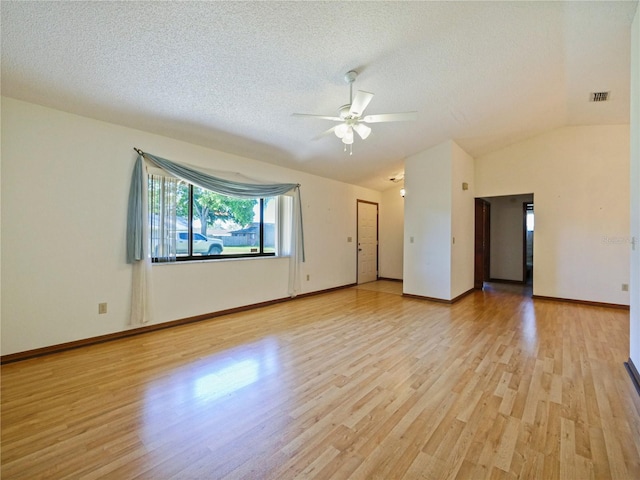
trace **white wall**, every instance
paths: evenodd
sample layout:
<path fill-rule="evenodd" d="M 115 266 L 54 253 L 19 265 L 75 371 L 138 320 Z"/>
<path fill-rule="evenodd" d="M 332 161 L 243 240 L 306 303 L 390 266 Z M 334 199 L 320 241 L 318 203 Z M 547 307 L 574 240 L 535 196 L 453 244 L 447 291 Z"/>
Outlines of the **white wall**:
<path fill-rule="evenodd" d="M 451 211 L 452 207 L 451 186 L 451 142 L 445 142 L 430 149 L 405 159 L 405 203 L 403 289 L 403 293 L 447 300 L 451 299 Z"/>
<path fill-rule="evenodd" d="M 474 226 L 473 159 L 452 141 L 447 141 L 430 149 L 407 158 L 405 162 L 405 183 L 406 189 L 405 206 L 404 253 L 404 293 L 445 300 L 450 300 L 473 287 L 473 232 Z M 469 183 L 469 190 L 462 191 L 462 182 Z"/>
<path fill-rule="evenodd" d="M 379 235 L 379 277 L 395 279 L 403 279 L 403 252 L 404 230 L 404 199 L 400 193 L 401 188 L 404 188 L 404 184 L 400 183 L 382 192 L 382 203 L 380 204 L 379 225 L 380 230 Z"/>
<path fill-rule="evenodd" d="M 488 197 L 532 192 L 535 196 L 536 231 L 534 237 L 534 295 L 628 305 L 630 293 L 622 291 L 622 283 L 629 283 L 629 146 L 629 125 L 610 126 L 580 126 L 560 128 L 478 158 L 475 165 L 477 197 Z"/>
<path fill-rule="evenodd" d="M 631 252 L 631 279 L 630 290 L 631 294 L 630 323 L 630 356 L 636 368 L 640 368 L 640 7 L 637 7 L 632 27 L 631 70 L 631 180 L 631 235 L 635 240 L 635 247 Z"/>
<path fill-rule="evenodd" d="M 356 252 L 347 237 L 356 237 L 356 199 L 362 199 L 380 203 L 381 193 L 209 149 L 148 133 L 69 114 L 4 97 L 2 103 L 2 273 L 2 355 L 127 330 L 131 284 L 131 267 L 125 263 L 125 237 L 128 190 L 135 156 L 134 147 L 171 159 L 220 170 L 233 171 L 269 181 L 301 183 L 307 260 L 303 267 L 303 293 L 354 283 L 356 279 Z M 154 324 L 285 297 L 287 293 L 288 258 L 232 260 L 153 266 Z M 97 315 L 98 302 L 108 302 L 108 314 Z"/>
<path fill-rule="evenodd" d="M 451 278 L 451 300 L 473 288 L 474 284 L 474 222 L 475 208 L 474 193 L 475 189 L 474 180 L 474 159 L 455 143 L 451 141 L 452 169 L 452 213 Z M 468 189 L 463 191 L 463 183 L 467 183 Z"/>
<path fill-rule="evenodd" d="M 519 281 L 523 281 L 523 252 L 524 248 L 523 227 L 523 202 L 533 202 L 533 195 L 519 195 L 515 196 L 494 197 L 487 199 L 491 204 L 490 256 L 490 275 L 492 279 Z"/>

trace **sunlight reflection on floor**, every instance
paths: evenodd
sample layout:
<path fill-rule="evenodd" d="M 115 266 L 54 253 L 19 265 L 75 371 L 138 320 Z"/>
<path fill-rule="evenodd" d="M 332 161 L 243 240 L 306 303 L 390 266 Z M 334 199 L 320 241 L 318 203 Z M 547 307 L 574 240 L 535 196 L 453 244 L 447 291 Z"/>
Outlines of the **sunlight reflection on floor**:
<path fill-rule="evenodd" d="M 194 415 L 208 415 L 216 409 L 216 402 L 224 402 L 234 396 L 240 390 L 254 386 L 259 389 L 260 381 L 269 378 L 269 384 L 279 383 L 275 379 L 281 367 L 281 361 L 279 357 L 279 344 L 274 337 L 266 337 L 256 342 L 223 351 L 201 359 L 170 372 L 149 384 L 144 393 L 144 423 L 143 428 L 145 440 L 153 441 L 161 430 L 172 423 L 172 419 Z M 248 394 L 244 390 L 240 397 L 242 402 L 248 402 L 247 408 L 251 408 L 250 402 L 260 402 L 260 396 Z"/>

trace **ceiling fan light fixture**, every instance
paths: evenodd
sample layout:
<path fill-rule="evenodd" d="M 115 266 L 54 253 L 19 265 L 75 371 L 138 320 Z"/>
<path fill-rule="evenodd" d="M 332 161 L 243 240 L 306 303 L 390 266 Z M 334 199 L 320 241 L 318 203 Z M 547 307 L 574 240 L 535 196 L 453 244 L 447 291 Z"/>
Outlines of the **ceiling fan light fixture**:
<path fill-rule="evenodd" d="M 353 129 L 358 133 L 362 140 L 365 140 L 369 136 L 371 132 L 371 128 L 366 125 L 358 123 L 357 123 L 353 125 Z"/>
<path fill-rule="evenodd" d="M 344 123 L 337 125 L 334 130 L 335 135 L 342 140 L 349 130 L 349 126 L 345 123 Z"/>
<path fill-rule="evenodd" d="M 349 128 L 348 126 L 347 131 L 342 139 L 343 143 L 349 145 L 353 144 L 354 140 L 353 130 L 350 126 Z"/>

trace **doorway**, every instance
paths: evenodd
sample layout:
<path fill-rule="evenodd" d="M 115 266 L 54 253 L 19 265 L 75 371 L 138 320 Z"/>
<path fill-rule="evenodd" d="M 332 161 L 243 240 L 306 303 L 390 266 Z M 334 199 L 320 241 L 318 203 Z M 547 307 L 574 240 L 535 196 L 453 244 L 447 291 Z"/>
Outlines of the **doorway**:
<path fill-rule="evenodd" d="M 523 205 L 523 268 L 523 283 L 530 285 L 533 283 L 533 246 L 534 224 L 534 206 L 533 202 L 524 202 Z"/>
<path fill-rule="evenodd" d="M 533 278 L 533 221 L 534 195 L 530 193 L 479 198 L 475 199 L 475 231 L 474 288 L 481 289 L 486 286 L 485 282 L 496 283 L 518 284 L 532 286 Z"/>
<path fill-rule="evenodd" d="M 376 281 L 378 273 L 378 204 L 371 202 L 361 200 L 357 200 L 357 283 L 359 284 Z"/>
<path fill-rule="evenodd" d="M 474 251 L 474 289 L 483 289 L 484 283 L 490 280 L 490 228 L 491 204 L 487 201 L 480 198 L 475 198 L 475 228 Z"/>

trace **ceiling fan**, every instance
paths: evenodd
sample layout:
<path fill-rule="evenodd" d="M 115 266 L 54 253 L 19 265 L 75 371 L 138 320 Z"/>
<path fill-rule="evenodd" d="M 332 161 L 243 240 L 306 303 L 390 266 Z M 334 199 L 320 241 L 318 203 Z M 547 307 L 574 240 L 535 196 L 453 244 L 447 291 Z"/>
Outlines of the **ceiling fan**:
<path fill-rule="evenodd" d="M 319 135 L 316 139 L 331 133 L 333 133 L 343 141 L 345 153 L 349 144 L 349 152 L 352 156 L 352 145 L 354 141 L 354 131 L 364 140 L 370 135 L 371 129 L 366 123 L 374 123 L 417 120 L 417 112 L 392 113 L 371 115 L 363 115 L 364 111 L 371 101 L 374 94 L 358 90 L 354 99 L 353 94 L 353 84 L 359 74 L 355 71 L 348 71 L 344 77 L 345 81 L 349 84 L 350 90 L 350 99 L 348 104 L 341 106 L 338 110 L 338 116 L 329 116 L 310 114 L 294 113 L 293 116 L 313 117 L 338 122 L 340 123 Z"/>

